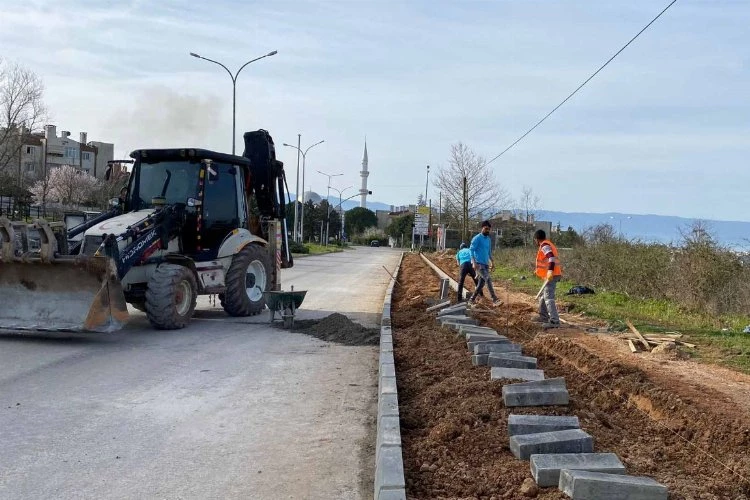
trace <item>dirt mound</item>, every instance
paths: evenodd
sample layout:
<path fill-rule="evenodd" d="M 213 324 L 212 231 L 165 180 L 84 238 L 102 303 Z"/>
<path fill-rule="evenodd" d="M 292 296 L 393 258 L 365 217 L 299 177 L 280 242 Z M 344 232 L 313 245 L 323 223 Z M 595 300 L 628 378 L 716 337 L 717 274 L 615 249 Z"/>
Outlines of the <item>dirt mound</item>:
<path fill-rule="evenodd" d="M 319 339 L 345 345 L 378 345 L 381 331 L 377 328 L 367 328 L 359 324 L 352 321 L 344 315 L 338 313 L 334 313 L 320 320 L 296 320 L 292 331 L 296 333 L 300 333 L 313 336 Z"/>
<path fill-rule="evenodd" d="M 489 380 L 489 368 L 472 366 L 465 344 L 451 331 L 434 326 L 434 318 L 421 302 L 408 300 L 416 294 L 416 286 L 435 280 L 431 270 L 415 255 L 406 255 L 394 296 L 394 354 L 397 371 L 404 462 L 408 498 L 524 498 L 523 484 L 530 475 L 528 462 L 516 460 L 508 450 L 507 419 L 509 413 L 578 415 L 582 429 L 594 436 L 596 451 L 617 453 L 631 474 L 651 476 L 669 487 L 671 499 L 750 499 L 750 473 L 750 427 L 746 413 L 726 410 L 729 403 L 716 407 L 721 395 L 703 390 L 699 400 L 677 394 L 671 386 L 654 382 L 643 370 L 611 361 L 559 333 L 546 335 L 528 320 L 528 307 L 497 308 L 482 315 L 482 324 L 501 330 L 510 325 L 509 337 L 523 344 L 525 354 L 537 357 L 548 378 L 564 375 L 572 399 L 569 407 L 505 409 L 501 398 L 502 382 Z M 554 488 L 539 489 L 538 499 L 566 498 Z"/>

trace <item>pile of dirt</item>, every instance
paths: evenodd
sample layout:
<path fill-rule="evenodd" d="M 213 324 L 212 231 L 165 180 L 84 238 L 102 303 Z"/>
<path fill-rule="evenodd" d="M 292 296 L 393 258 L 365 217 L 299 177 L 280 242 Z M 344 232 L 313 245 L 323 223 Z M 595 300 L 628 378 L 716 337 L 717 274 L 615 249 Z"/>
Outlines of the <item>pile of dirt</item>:
<path fill-rule="evenodd" d="M 377 328 L 367 328 L 351 320 L 346 316 L 338 313 L 334 313 L 319 320 L 296 320 L 292 332 L 310 335 L 319 339 L 335 343 L 354 346 L 365 345 L 378 345 L 381 331 Z"/>
<path fill-rule="evenodd" d="M 547 377 L 565 376 L 571 399 L 569 407 L 505 409 L 501 395 L 503 382 L 490 380 L 488 367 L 473 367 L 464 343 L 452 331 L 436 327 L 434 318 L 414 296 L 430 292 L 436 277 L 417 255 L 406 255 L 394 294 L 393 320 L 394 342 L 407 494 L 409 498 L 474 498 L 481 499 L 524 498 L 524 481 L 530 477 L 529 463 L 515 459 L 508 449 L 507 420 L 509 413 L 560 415 L 578 415 L 583 429 L 594 437 L 596 452 L 615 452 L 626 465 L 629 474 L 650 476 L 668 486 L 671 499 L 749 499 L 750 491 L 750 459 L 746 451 L 750 445 L 750 416 L 727 404 L 712 405 L 719 395 L 703 391 L 703 400 L 694 400 L 675 392 L 672 387 L 650 379 L 644 371 L 612 361 L 560 334 L 546 335 L 528 321 L 529 309 L 523 305 L 497 308 L 482 315 L 481 324 L 503 330 L 510 324 L 509 337 L 522 344 L 526 355 L 536 356 Z M 565 497 L 554 488 L 539 489 L 536 499 L 560 499 Z"/>

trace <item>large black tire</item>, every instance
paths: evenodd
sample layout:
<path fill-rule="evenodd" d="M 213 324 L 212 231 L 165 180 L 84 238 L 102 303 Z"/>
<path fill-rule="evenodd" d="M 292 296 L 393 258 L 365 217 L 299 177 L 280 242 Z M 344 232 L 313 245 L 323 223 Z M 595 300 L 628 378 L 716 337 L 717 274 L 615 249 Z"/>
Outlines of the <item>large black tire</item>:
<path fill-rule="evenodd" d="M 129 304 L 134 308 L 142 312 L 146 312 L 146 307 L 145 302 L 130 302 Z"/>
<path fill-rule="evenodd" d="M 247 316 L 259 314 L 265 307 L 265 297 L 262 293 L 271 289 L 272 275 L 272 261 L 267 249 L 257 244 L 249 244 L 233 257 L 232 262 L 225 278 L 226 292 L 219 295 L 222 307 L 230 316 Z"/>
<path fill-rule="evenodd" d="M 196 279 L 192 271 L 184 266 L 173 264 L 161 264 L 156 268 L 147 285 L 145 306 L 148 319 L 155 328 L 168 330 L 184 328 L 189 322 L 195 310 L 197 297 L 197 286 Z"/>

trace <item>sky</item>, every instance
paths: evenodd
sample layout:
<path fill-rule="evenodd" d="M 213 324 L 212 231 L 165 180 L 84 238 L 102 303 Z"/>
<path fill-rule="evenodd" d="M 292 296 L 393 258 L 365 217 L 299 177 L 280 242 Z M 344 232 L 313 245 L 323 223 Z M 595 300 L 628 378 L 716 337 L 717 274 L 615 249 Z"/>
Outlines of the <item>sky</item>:
<path fill-rule="evenodd" d="M 328 178 L 316 171 L 339 175 L 331 183 L 347 197 L 357 192 L 365 137 L 368 147 L 370 200 L 396 205 L 413 204 L 425 189 L 427 164 L 431 169 L 428 197 L 437 205 L 436 172 L 447 165 L 451 145 L 460 141 L 488 159 L 497 155 L 570 93 L 668 4 L 668 0 L 576 1 L 561 0 L 409 1 L 380 0 L 294 1 L 215 0 L 211 1 L 0 0 L 0 57 L 26 66 L 43 78 L 50 120 L 60 130 L 88 132 L 88 139 L 115 143 L 115 156 L 124 157 L 133 149 L 155 147 L 198 147 L 231 152 L 232 88 L 230 76 L 219 66 L 189 56 L 190 51 L 221 62 L 234 71 L 249 60 L 277 49 L 278 54 L 252 63 L 237 78 L 237 152 L 242 153 L 242 132 L 264 128 L 273 136 L 293 192 L 296 181 L 297 152 L 281 143 L 296 143 L 300 133 L 302 148 L 325 139 L 307 154 L 305 187 L 325 194 Z M 745 201 L 750 180 L 750 42 L 750 2 L 743 0 L 680 0 L 595 78 L 543 124 L 491 166 L 499 183 L 518 198 L 524 186 L 531 186 L 545 210 L 673 215 L 695 218 L 750 221 Z"/>

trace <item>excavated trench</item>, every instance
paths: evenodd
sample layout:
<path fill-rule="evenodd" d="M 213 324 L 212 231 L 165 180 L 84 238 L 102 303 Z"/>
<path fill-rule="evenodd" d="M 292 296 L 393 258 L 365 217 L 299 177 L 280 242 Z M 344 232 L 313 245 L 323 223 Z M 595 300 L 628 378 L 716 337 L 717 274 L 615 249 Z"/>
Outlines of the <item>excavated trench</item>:
<path fill-rule="evenodd" d="M 595 451 L 617 453 L 631 475 L 647 475 L 668 486 L 672 499 L 750 499 L 750 415 L 738 408 L 729 408 L 725 402 L 714 409 L 710 399 L 719 396 L 708 392 L 698 402 L 650 378 L 644 371 L 603 357 L 561 333 L 545 334 L 527 320 L 531 307 L 527 304 L 514 303 L 481 315 L 482 324 L 505 332 L 513 341 L 522 344 L 525 354 L 536 357 L 547 378 L 565 376 L 572 403 L 567 407 L 505 409 L 501 398 L 502 381 L 490 381 L 489 368 L 473 366 L 464 342 L 451 331 L 437 327 L 433 314 L 425 312 L 425 300 L 438 295 L 438 279 L 417 254 L 405 256 L 394 295 L 393 317 L 394 352 L 398 386 L 405 473 L 408 498 L 468 498 L 489 499 L 534 497 L 544 499 L 566 498 L 554 488 L 521 488 L 524 480 L 531 477 L 528 462 L 515 459 L 508 450 L 507 423 L 508 414 L 578 415 L 583 430 L 595 437 Z"/>

